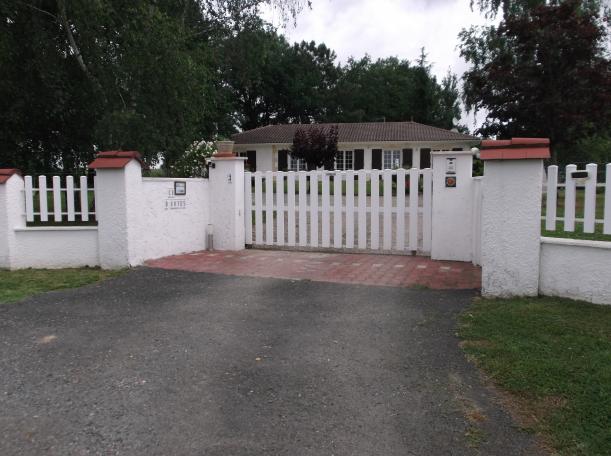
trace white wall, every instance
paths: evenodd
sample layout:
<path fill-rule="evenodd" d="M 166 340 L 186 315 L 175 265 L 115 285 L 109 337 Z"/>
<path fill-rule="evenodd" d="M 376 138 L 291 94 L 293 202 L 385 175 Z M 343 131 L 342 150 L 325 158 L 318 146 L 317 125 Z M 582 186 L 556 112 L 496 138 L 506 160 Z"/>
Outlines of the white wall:
<path fill-rule="evenodd" d="M 32 268 L 57 268 L 80 267 L 88 266 L 93 267 L 99 265 L 98 244 L 98 236 L 97 227 L 32 227 L 15 229 L 16 237 L 16 252 L 11 265 L 11 269 Z"/>
<path fill-rule="evenodd" d="M 473 233 L 473 185 L 472 170 L 473 156 L 470 151 L 446 151 L 432 153 L 433 179 L 432 224 L 432 243 L 431 258 L 439 260 L 472 261 L 473 257 L 472 237 Z M 456 187 L 446 187 L 445 182 L 446 174 L 446 164 L 448 158 L 454 158 L 456 166 Z"/>
<path fill-rule="evenodd" d="M 24 181 L 20 176 L 14 175 L 4 184 L 0 186 L 0 268 L 18 269 L 23 268 L 56 268 L 90 266 L 99 266 L 97 227 L 26 227 L 25 216 Z"/>
<path fill-rule="evenodd" d="M 483 184 L 481 248 L 482 272 L 482 295 L 505 297 L 512 296 L 537 296 L 539 289 L 539 262 L 540 258 L 541 206 L 543 164 L 541 159 L 527 159 L 523 160 L 486 160 Z"/>
<path fill-rule="evenodd" d="M 12 175 L 5 184 L 0 184 L 0 268 L 10 268 L 16 249 L 14 227 L 20 225 L 21 217 L 25 210 L 25 207 L 21 191 L 24 189 L 24 183 L 22 177 L 18 175 Z"/>
<path fill-rule="evenodd" d="M 140 164 L 134 159 L 122 169 L 98 169 L 96 179 L 96 216 L 99 226 L 60 226 L 28 227 L 25 222 L 24 185 L 23 179 L 16 175 L 0 186 L 0 267 L 13 269 L 26 268 L 56 268 L 90 266 L 101 266 L 105 268 L 116 268 L 139 265 L 148 259 L 205 249 L 206 227 L 210 220 L 209 183 L 207 179 L 192 179 L 142 178 Z M 174 184 L 177 180 L 186 182 L 187 193 L 183 196 L 174 195 Z"/>
<path fill-rule="evenodd" d="M 141 183 L 141 206 L 138 212 L 138 232 L 136 252 L 136 262 L 187 252 L 205 249 L 206 226 L 209 222 L 209 184 L 207 179 L 190 179 L 144 178 Z M 182 196 L 173 195 L 175 181 L 186 181 L 186 195 Z"/>
<path fill-rule="evenodd" d="M 540 275 L 540 293 L 551 296 L 557 296 L 583 300 L 594 303 L 603 304 L 611 304 L 611 242 L 591 241 L 542 237 L 541 242 Z"/>

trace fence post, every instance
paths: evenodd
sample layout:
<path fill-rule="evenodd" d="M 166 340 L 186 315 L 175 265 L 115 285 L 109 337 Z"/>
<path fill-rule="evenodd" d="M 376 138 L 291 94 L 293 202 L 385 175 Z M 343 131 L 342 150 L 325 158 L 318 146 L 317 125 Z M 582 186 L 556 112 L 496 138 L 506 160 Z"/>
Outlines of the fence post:
<path fill-rule="evenodd" d="M 230 152 L 222 153 L 216 154 L 210 159 L 211 163 L 209 171 L 210 197 L 210 212 L 211 222 L 213 226 L 214 248 L 220 250 L 241 250 L 245 248 L 245 224 L 244 219 L 245 213 L 244 190 L 244 169 L 245 157 L 237 157 Z M 266 184 L 266 192 L 273 192 L 273 186 Z M 268 225 L 273 225 L 273 220 L 267 220 Z M 249 209 L 247 216 L 252 216 Z M 256 242 L 260 241 L 258 234 Z"/>
<path fill-rule="evenodd" d="M 99 153 L 94 161 L 88 167 L 96 170 L 95 192 L 96 215 L 98 223 L 98 235 L 100 262 L 101 267 L 111 269 L 139 265 L 142 261 L 139 254 L 138 243 L 139 230 L 147 228 L 140 223 L 140 201 L 142 177 L 142 164 L 139 152 L 129 151 L 111 151 Z"/>
<path fill-rule="evenodd" d="M 11 269 L 13 265 L 16 245 L 15 234 L 15 228 L 17 228 L 25 226 L 24 219 L 25 209 L 24 186 L 24 182 L 19 170 L 11 168 L 12 169 L 0 169 L 0 268 L 4 268 Z"/>
<path fill-rule="evenodd" d="M 472 210 L 473 206 L 472 187 L 472 177 L 473 155 L 472 151 L 441 151 L 432 153 L 433 177 L 432 222 L 432 236 L 431 259 L 442 260 L 472 261 Z"/>
<path fill-rule="evenodd" d="M 512 296 L 534 296 L 538 294 L 539 286 L 542 186 L 543 182 L 543 159 L 549 158 L 549 140 L 545 138 L 513 138 L 512 140 L 502 141 L 489 140 L 482 142 L 481 158 L 484 162 L 485 167 L 483 183 L 482 220 L 482 295 L 503 297 Z"/>

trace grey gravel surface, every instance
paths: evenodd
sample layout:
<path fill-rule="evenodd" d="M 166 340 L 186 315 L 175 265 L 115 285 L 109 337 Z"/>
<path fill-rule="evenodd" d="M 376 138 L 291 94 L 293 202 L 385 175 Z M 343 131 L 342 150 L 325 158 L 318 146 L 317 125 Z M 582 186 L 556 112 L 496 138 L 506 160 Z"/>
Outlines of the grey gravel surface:
<path fill-rule="evenodd" d="M 457 316 L 470 300 L 473 293 L 343 285 L 328 283 L 240 277 L 139 268 L 114 279 L 79 289 L 48 293 L 16 303 L 0 305 L 0 455 L 117 455 L 536 455 L 533 437 L 517 428 L 461 352 L 455 333 Z"/>

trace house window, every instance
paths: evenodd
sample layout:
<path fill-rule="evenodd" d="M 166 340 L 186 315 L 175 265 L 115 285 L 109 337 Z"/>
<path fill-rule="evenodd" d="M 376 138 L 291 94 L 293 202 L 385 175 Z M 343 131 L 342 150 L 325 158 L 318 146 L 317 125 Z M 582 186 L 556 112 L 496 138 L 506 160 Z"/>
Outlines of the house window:
<path fill-rule="evenodd" d="M 354 168 L 353 151 L 340 151 L 336 154 L 335 165 L 335 169 L 343 171 L 346 170 L 353 170 Z"/>
<path fill-rule="evenodd" d="M 393 169 L 401 167 L 401 150 L 383 150 L 383 169 Z"/>
<path fill-rule="evenodd" d="M 299 159 L 292 157 L 289 153 L 288 160 L 288 170 L 291 171 L 303 171 L 307 170 L 305 160 L 301 159 Z"/>

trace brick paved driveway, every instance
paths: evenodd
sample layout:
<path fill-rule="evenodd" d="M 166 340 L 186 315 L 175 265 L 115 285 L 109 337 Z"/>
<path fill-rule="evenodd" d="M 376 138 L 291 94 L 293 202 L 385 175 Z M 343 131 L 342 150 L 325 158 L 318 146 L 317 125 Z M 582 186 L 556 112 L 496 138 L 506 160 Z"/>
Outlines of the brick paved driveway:
<path fill-rule="evenodd" d="M 307 252 L 250 249 L 236 252 L 212 251 L 197 252 L 164 258 L 147 262 L 148 266 L 160 268 L 200 272 L 209 272 L 233 275 L 295 279 L 353 284 L 407 287 L 425 287 L 433 289 L 479 289 L 481 284 L 481 269 L 469 263 L 446 261 L 434 261 L 427 257 L 413 256 Z"/>

